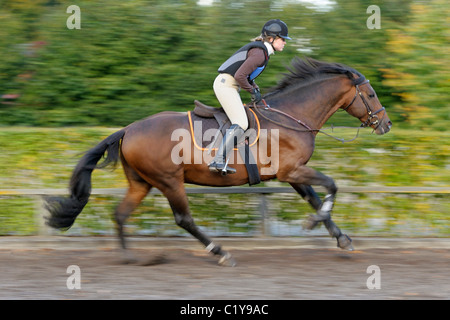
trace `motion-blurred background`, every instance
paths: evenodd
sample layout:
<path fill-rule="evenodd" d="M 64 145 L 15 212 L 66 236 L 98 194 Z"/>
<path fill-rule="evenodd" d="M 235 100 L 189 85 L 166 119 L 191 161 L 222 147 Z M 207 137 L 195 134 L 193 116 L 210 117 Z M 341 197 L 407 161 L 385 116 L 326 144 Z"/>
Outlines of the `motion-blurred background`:
<path fill-rule="evenodd" d="M 64 189 L 81 152 L 91 147 L 119 127 L 164 110 L 186 111 L 192 109 L 194 98 L 218 107 L 212 88 L 212 83 L 222 62 L 240 47 L 259 34 L 265 21 L 278 17 L 288 24 L 291 39 L 283 52 L 272 56 L 269 66 L 257 82 L 264 93 L 277 83 L 293 57 L 297 56 L 342 63 L 357 69 L 369 79 L 394 124 L 393 130 L 385 136 L 376 136 L 366 129 L 355 142 L 343 145 L 322 135 L 318 137 L 316 151 L 309 165 L 336 179 L 338 186 L 363 186 L 436 187 L 439 191 L 419 193 L 341 193 L 338 197 L 334 215 L 337 223 L 350 234 L 401 236 L 449 236 L 450 136 L 448 129 L 450 109 L 450 4 L 445 0 L 419 0 L 251 1 L 213 0 L 209 1 L 79 0 L 0 0 L 0 189 L 0 235 L 28 235 L 42 232 L 42 211 L 39 198 L 23 190 Z M 192 210 L 200 225 L 219 234 L 253 235 L 259 232 L 261 200 L 256 196 L 253 203 L 247 195 L 209 195 L 191 195 Z M 268 209 L 272 235 L 301 235 L 301 221 L 311 210 L 297 195 L 274 194 L 269 196 Z M 150 197 L 130 222 L 130 230 L 138 234 L 185 234 L 173 224 L 170 209 L 163 197 Z M 93 197 L 85 211 L 69 234 L 113 234 L 114 230 L 110 216 L 118 199 L 110 195 Z M 94 188 L 126 188 L 122 170 L 94 172 Z M 74 14 L 65 12 L 70 5 L 78 5 L 81 13 L 80 29 L 68 29 L 67 20 Z M 358 126 L 358 121 L 344 113 L 337 113 L 329 122 L 335 125 Z M 374 11 L 366 11 L 372 4 L 380 8 L 379 30 L 369 28 Z M 333 134 L 343 137 L 354 136 L 355 130 L 340 129 Z M 243 101 L 250 97 L 242 92 Z M 210 212 L 220 207 L 220 212 Z M 10 190 L 22 190 L 16 194 Z"/>

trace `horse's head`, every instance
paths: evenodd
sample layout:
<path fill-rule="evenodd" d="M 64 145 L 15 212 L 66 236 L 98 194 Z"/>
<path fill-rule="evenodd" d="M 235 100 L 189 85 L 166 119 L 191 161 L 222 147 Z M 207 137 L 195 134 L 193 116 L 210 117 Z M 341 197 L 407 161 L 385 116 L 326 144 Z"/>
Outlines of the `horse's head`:
<path fill-rule="evenodd" d="M 361 120 L 363 127 L 372 127 L 377 134 L 384 134 L 390 131 L 392 124 L 385 109 L 381 104 L 374 90 L 364 76 L 356 70 L 347 66 L 341 64 L 324 62 L 309 58 L 301 59 L 296 57 L 292 63 L 292 67 L 271 93 L 267 94 L 265 97 L 268 102 L 277 105 L 279 100 L 283 101 L 285 110 L 292 114 L 295 110 L 311 108 L 301 116 L 309 115 L 312 119 L 308 119 L 310 124 L 314 123 L 314 117 L 319 118 L 315 123 L 317 127 L 322 125 L 329 119 L 325 116 L 330 116 L 330 113 L 322 112 L 318 105 L 324 106 L 329 105 L 333 108 L 338 106 L 329 102 L 336 101 L 343 104 L 341 108 L 345 110 L 353 116 Z M 319 87 L 318 82 L 319 80 L 327 81 L 329 92 L 324 94 L 324 87 Z M 318 109 L 326 119 L 320 119 L 321 114 L 312 114 Z M 345 92 L 343 97 L 344 101 L 337 99 Z M 297 106 L 297 108 L 292 110 L 287 109 L 293 106 Z M 336 86 L 336 81 L 342 84 L 342 86 Z M 334 101 L 331 97 L 334 94 L 336 98 Z M 319 95 L 312 94 L 315 90 Z M 333 85 L 329 81 L 334 81 Z M 323 99 L 319 101 L 319 96 Z M 299 121 L 291 116 L 292 119 Z"/>
<path fill-rule="evenodd" d="M 381 104 L 374 89 L 373 89 L 368 80 L 366 80 L 364 76 L 361 76 L 353 81 L 356 91 L 350 103 L 345 107 L 343 109 L 353 116 L 359 119 L 362 123 L 361 127 L 372 127 L 377 134 L 381 135 L 389 132 L 392 126 L 392 123 L 389 118 L 385 109 Z"/>

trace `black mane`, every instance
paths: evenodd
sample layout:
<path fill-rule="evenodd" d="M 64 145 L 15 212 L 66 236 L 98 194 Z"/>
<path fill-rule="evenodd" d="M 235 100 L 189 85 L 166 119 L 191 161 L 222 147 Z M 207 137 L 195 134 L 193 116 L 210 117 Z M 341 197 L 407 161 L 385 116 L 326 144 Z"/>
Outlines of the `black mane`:
<path fill-rule="evenodd" d="M 270 94 L 279 92 L 291 86 L 296 85 L 305 84 L 319 77 L 337 75 L 344 75 L 351 79 L 355 85 L 360 83 L 365 80 L 364 76 L 356 70 L 342 64 L 319 61 L 308 57 L 303 59 L 297 57 L 292 60 L 292 66 L 288 69 L 289 73 L 284 73 L 284 78 L 279 81 L 276 87 L 275 86 Z M 354 78 L 356 74 L 358 77 Z"/>

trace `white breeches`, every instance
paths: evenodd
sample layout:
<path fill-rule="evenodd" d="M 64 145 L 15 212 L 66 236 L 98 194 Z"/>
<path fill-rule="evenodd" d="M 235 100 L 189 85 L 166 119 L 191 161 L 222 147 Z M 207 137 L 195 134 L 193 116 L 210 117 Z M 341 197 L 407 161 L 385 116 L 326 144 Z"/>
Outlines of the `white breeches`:
<path fill-rule="evenodd" d="M 248 127 L 248 121 L 239 92 L 240 88 L 234 77 L 228 74 L 224 73 L 217 76 L 214 82 L 213 88 L 217 98 L 221 105 L 225 111 L 232 124 L 237 124 L 245 131 Z"/>

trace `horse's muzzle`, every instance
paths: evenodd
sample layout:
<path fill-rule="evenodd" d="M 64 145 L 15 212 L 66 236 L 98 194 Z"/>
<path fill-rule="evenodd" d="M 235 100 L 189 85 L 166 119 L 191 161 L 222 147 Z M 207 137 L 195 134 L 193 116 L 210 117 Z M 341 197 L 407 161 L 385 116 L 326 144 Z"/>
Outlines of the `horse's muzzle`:
<path fill-rule="evenodd" d="M 392 122 L 389 120 L 382 120 L 380 125 L 376 128 L 375 133 L 379 135 L 382 135 L 387 133 L 391 130 L 392 126 Z"/>

